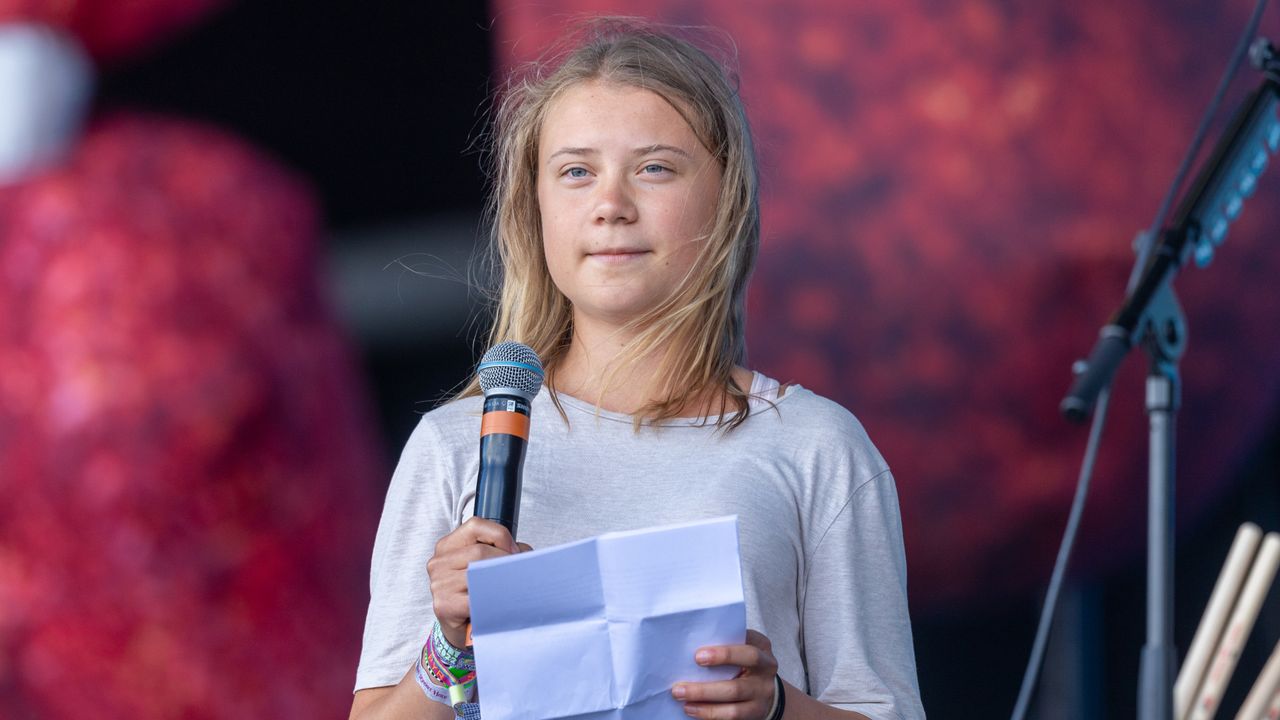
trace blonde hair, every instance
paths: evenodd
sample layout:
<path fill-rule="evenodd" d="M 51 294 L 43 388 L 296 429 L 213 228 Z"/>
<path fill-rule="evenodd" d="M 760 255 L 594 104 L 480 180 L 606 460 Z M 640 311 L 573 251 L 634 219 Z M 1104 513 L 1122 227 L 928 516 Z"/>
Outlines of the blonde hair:
<path fill-rule="evenodd" d="M 637 333 L 605 380 L 605 388 L 620 369 L 660 352 L 651 388 L 653 400 L 634 414 L 636 426 L 675 418 L 693 402 L 719 397 L 717 426 L 727 430 L 743 422 L 748 415 L 747 388 L 739 388 L 730 377 L 735 365 L 745 362 L 745 307 L 747 283 L 756 259 L 760 233 L 756 163 L 750 131 L 736 86 L 722 65 L 693 44 L 655 26 L 629 18 L 603 18 L 586 23 L 569 42 L 575 48 L 553 60 L 534 63 L 512 77 L 498 102 L 492 146 L 493 183 L 488 210 L 499 288 L 490 341 L 516 340 L 532 347 L 548 370 L 548 385 L 555 403 L 554 374 L 572 339 L 571 304 L 553 282 L 546 264 L 536 190 L 538 150 L 541 128 L 549 108 L 569 87 L 595 80 L 644 89 L 661 96 L 677 110 L 721 167 L 721 191 L 711 229 L 704 238 L 693 269 L 665 301 L 629 324 Z M 459 396 L 479 394 L 478 381 L 474 377 Z"/>

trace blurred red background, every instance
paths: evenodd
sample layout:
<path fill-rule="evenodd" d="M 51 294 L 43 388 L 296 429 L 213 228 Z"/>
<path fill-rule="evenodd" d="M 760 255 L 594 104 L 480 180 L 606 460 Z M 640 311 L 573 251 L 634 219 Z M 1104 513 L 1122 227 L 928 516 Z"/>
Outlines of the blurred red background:
<path fill-rule="evenodd" d="M 735 58 L 763 169 L 764 245 L 750 300 L 751 365 L 840 401 L 858 415 L 895 470 L 901 495 L 924 697 L 971 697 L 974 682 L 1009 684 L 1019 668 L 988 672 L 984 659 L 1020 666 L 1028 641 L 966 653 L 959 669 L 947 637 L 1029 636 L 1030 617 L 954 630 L 1002 602 L 1026 602 L 1045 584 L 1065 518 L 1086 434 L 1057 416 L 1072 360 L 1085 353 L 1124 291 L 1134 232 L 1149 223 L 1250 8 L 1201 0 L 1021 4 L 983 0 L 959 2 L 493 1 L 485 22 L 433 21 L 447 10 L 409 2 L 380 31 L 406 26 L 411 36 L 361 35 L 364 4 L 276 5 L 280 24 L 210 58 L 230 71 L 202 85 L 181 50 L 147 62 L 146 53 L 195 22 L 218 23 L 217 0 L 0 1 L 0 21 L 43 21 L 77 37 L 100 66 L 173 64 L 156 88 L 189 95 L 203 122 L 121 108 L 97 114 L 64 164 L 0 191 L 0 602 L 0 718 L 343 717 L 347 711 L 367 593 L 367 563 L 386 471 L 363 383 L 387 383 L 409 422 L 474 362 L 430 335 L 412 356 L 398 346 L 353 349 L 325 295 L 322 239 L 331 226 L 384 223 L 382 197 L 400 214 L 452 193 L 482 180 L 419 158 L 433 145 L 456 157 L 469 138 L 445 139 L 424 117 L 449 117 L 479 128 L 477 102 L 445 103 L 436 96 L 456 75 L 484 94 L 465 56 L 395 58 L 382 85 L 352 70 L 383 47 L 421 48 L 476 28 L 493 44 L 495 71 L 535 57 L 583 13 L 637 14 L 684 26 Z M 1179 519 L 1184 530 L 1212 511 L 1257 447 L 1272 443 L 1280 388 L 1280 297 L 1274 290 L 1280 181 L 1267 174 L 1215 263 L 1178 281 L 1192 330 L 1180 440 Z M 1141 410 L 1142 361 L 1133 358 L 1121 375 L 1079 555 L 1084 578 L 1136 562 L 1144 533 L 1146 422 Z M 264 118 L 246 141 L 221 123 L 209 97 Z M 359 352 L 395 357 L 395 381 L 358 375 Z M 254 52 L 277 44 L 290 56 L 271 66 Z M 414 395 L 402 378 L 427 375 L 434 384 Z M 359 129 L 354 136 L 327 134 L 339 116 Z M 1229 96 L 1233 102 L 1257 81 L 1246 71 Z M 249 28 L 251 9 L 266 1 L 229 8 Z"/>
<path fill-rule="evenodd" d="M 0 511 L 0 718 L 314 717 L 347 705 L 365 601 L 362 595 L 383 467 L 351 348 L 340 331 L 321 289 L 317 207 L 307 183 L 226 133 L 204 124 L 133 113 L 113 113 L 94 118 L 60 163 L 0 189 Z M 0 21 L 41 22 L 79 39 L 100 60 L 137 52 L 220 3 L 205 1 L 16 3 L 0 1 Z"/>
<path fill-rule="evenodd" d="M 743 97 L 755 130 L 763 174 L 763 251 L 750 295 L 749 343 L 752 365 L 839 401 L 859 416 L 895 471 L 905 524 L 912 603 L 925 612 L 1045 584 L 1075 484 L 1086 431 L 1066 424 L 1056 409 L 1069 384 L 1071 361 L 1088 353 L 1099 329 L 1122 299 L 1135 233 L 1149 224 L 1247 18 L 1251 3 L 1083 1 L 1063 4 L 987 2 L 777 3 L 558 0 L 497 3 L 500 60 L 529 62 L 585 13 L 640 15 L 684 26 L 737 55 Z M 1280 232 L 1280 182 L 1266 176 L 1216 261 L 1205 271 L 1190 271 L 1177 285 L 1189 318 L 1192 345 L 1183 365 L 1186 393 L 1180 431 L 1179 508 L 1181 522 L 1192 522 L 1217 497 L 1270 425 L 1280 391 L 1280 296 L 1271 289 L 1280 264 L 1273 242 Z M 1085 567 L 1108 567 L 1127 560 L 1145 544 L 1146 420 L 1142 412 L 1143 361 L 1133 357 L 1118 383 L 1079 553 Z M 1246 69 L 1229 98 L 1236 101 L 1261 79 Z"/>
<path fill-rule="evenodd" d="M 198 21 L 214 9 L 229 4 L 226 0 L 27 0 L 0 0 L 0 23 L 11 22 L 37 23 L 60 29 L 77 37 L 88 52 L 100 61 L 113 61 L 140 51 L 167 38 L 191 23 Z"/>

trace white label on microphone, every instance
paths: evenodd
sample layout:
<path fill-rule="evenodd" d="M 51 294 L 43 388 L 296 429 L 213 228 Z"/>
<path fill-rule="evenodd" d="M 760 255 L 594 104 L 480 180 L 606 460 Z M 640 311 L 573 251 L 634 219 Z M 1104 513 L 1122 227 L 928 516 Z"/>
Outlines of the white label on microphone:
<path fill-rule="evenodd" d="M 515 400 L 507 400 L 507 412 L 516 412 L 517 404 Z"/>

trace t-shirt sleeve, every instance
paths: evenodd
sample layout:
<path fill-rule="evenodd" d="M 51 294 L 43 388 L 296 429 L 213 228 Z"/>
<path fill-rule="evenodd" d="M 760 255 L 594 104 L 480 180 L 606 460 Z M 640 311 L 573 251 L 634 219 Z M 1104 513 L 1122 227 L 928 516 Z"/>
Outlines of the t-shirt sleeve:
<path fill-rule="evenodd" d="M 810 693 L 817 699 L 838 708 L 859 712 L 874 720 L 915 720 L 924 718 L 917 679 L 907 601 L 905 556 L 899 508 L 893 477 L 887 468 L 855 489 L 821 537 L 811 557 L 802 614 L 803 639 Z"/>
<path fill-rule="evenodd" d="M 454 528 L 453 498 L 458 484 L 450 453 L 429 413 L 417 426 L 407 443 L 389 486 L 373 550 L 370 580 L 370 599 L 354 690 L 397 684 L 415 661 L 434 621 L 426 564 L 438 540 Z"/>

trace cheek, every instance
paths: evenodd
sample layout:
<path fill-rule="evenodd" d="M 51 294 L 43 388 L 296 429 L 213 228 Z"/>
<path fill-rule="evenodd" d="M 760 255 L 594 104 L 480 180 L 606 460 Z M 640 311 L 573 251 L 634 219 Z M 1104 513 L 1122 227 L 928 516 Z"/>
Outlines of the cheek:
<path fill-rule="evenodd" d="M 566 213 L 553 202 L 541 204 L 539 213 L 541 226 L 545 243 L 549 247 L 559 247 L 567 244 L 570 233 L 566 221 Z"/>
<path fill-rule="evenodd" d="M 676 250 L 682 254 L 687 252 L 695 254 L 704 243 L 707 235 L 714 226 L 716 215 L 716 202 L 719 197 L 691 193 L 686 202 L 670 219 L 671 235 L 682 239 L 681 247 Z"/>
<path fill-rule="evenodd" d="M 701 237 L 712 229 L 715 219 L 720 198 L 720 182 L 716 181 L 701 181 L 691 188 L 687 196 L 680 219 L 681 229 L 685 231 L 687 237 Z"/>
<path fill-rule="evenodd" d="M 565 238 L 565 233 L 557 231 L 554 217 L 548 217 L 544 215 L 542 222 L 543 253 L 548 272 L 554 285 L 563 293 L 566 288 L 565 283 L 570 279 L 573 270 L 574 252 L 570 244 Z"/>
<path fill-rule="evenodd" d="M 561 240 L 563 233 L 559 227 L 557 221 L 558 216 L 554 204 L 547 201 L 547 198 L 539 187 L 538 197 L 539 205 L 539 218 L 544 256 L 549 267 L 554 268 L 557 254 L 562 244 Z"/>

